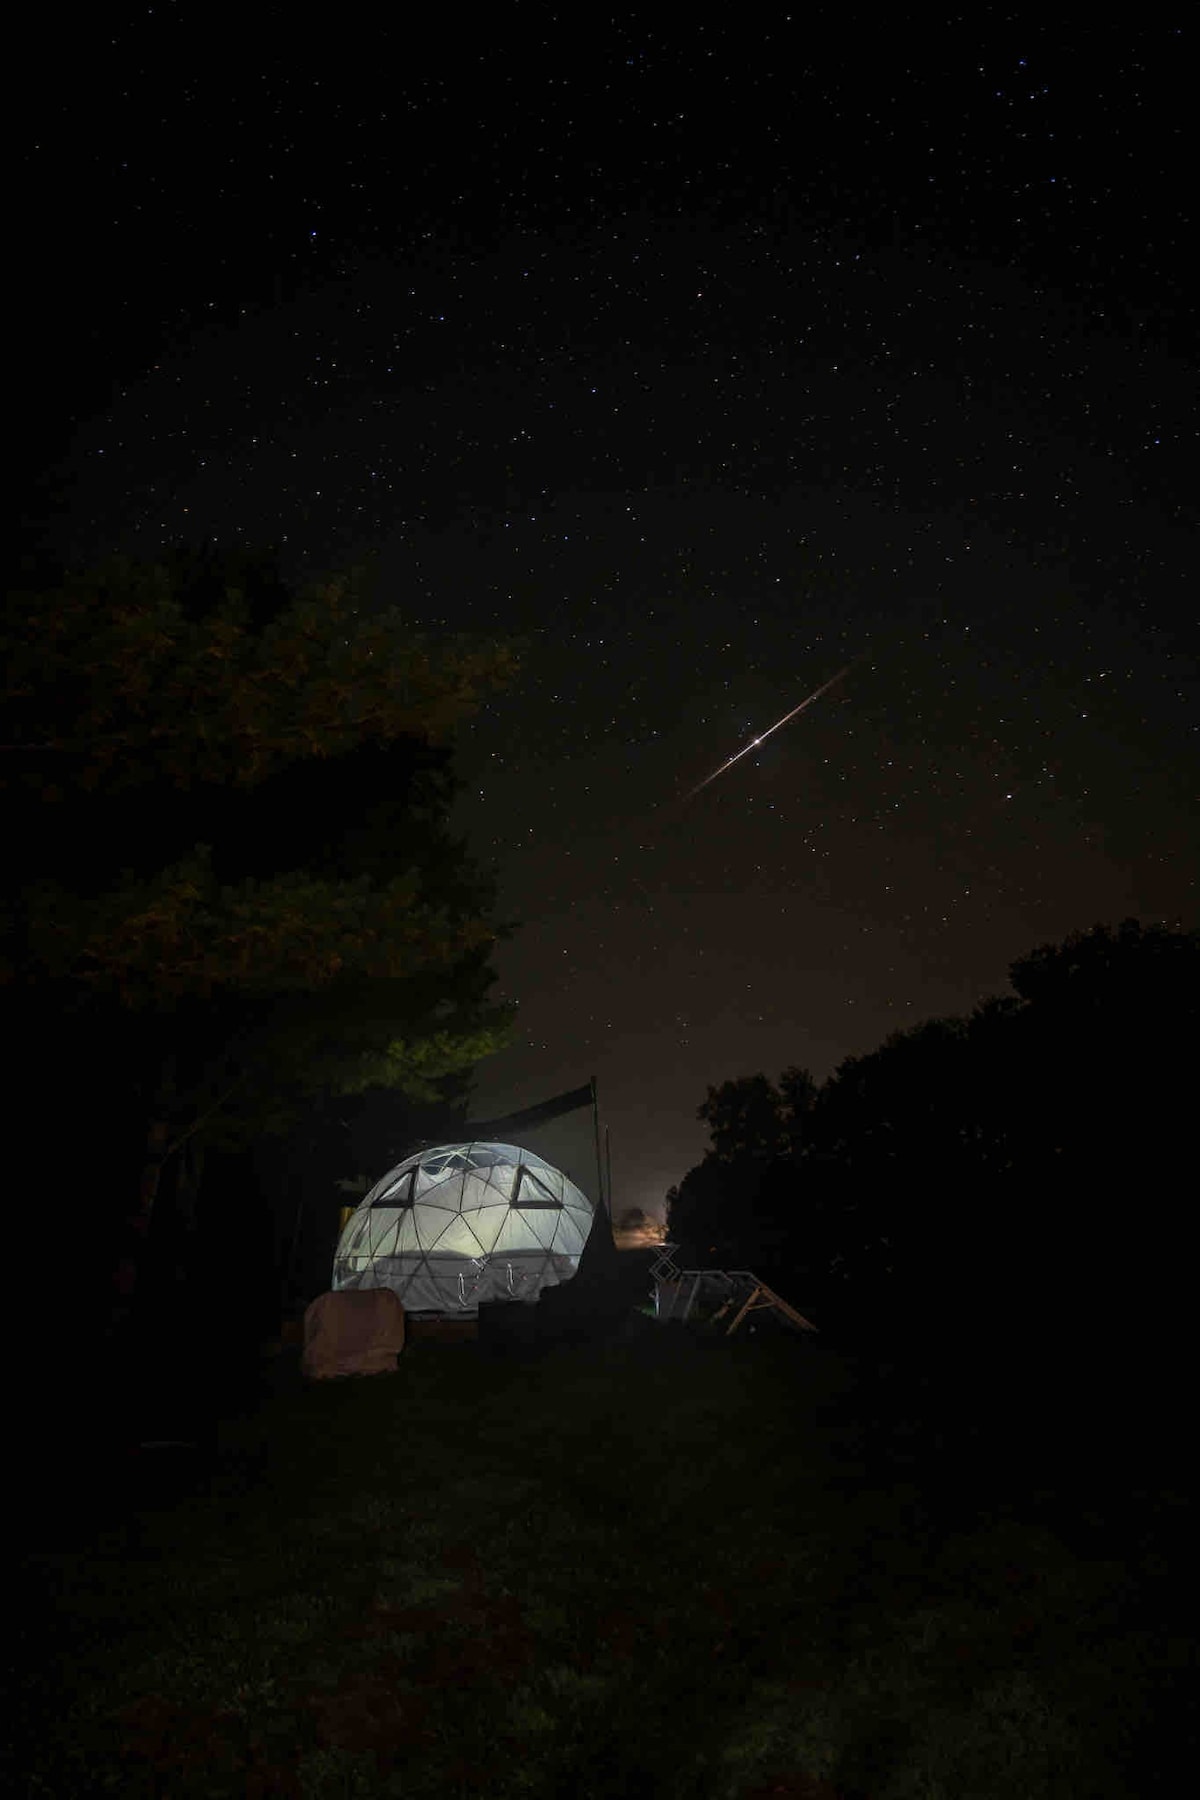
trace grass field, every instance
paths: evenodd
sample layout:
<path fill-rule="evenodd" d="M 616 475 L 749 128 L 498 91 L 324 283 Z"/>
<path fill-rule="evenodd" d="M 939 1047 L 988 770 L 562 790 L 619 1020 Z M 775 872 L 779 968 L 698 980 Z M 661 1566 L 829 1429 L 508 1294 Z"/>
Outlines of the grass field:
<path fill-rule="evenodd" d="M 86 1466 L 29 1525 L 20 1623 L 9 1639 L 8 1694 L 17 1723 L 9 1792 L 41 1796 L 456 1796 L 873 1797 L 877 1800 L 1066 1800 L 1175 1793 L 1177 1752 L 1159 1722 L 1191 1659 L 1187 1638 L 1156 1611 L 1118 1545 L 1073 1546 L 1043 1520 L 1009 1511 L 939 1511 L 937 1452 L 906 1460 L 866 1443 L 846 1366 L 810 1338 L 708 1339 L 661 1326 L 622 1342 L 489 1359 L 476 1344 L 412 1343 L 394 1375 L 308 1386 L 285 1374 L 261 1405 L 222 1425 L 215 1456 L 189 1492 L 116 1489 Z"/>

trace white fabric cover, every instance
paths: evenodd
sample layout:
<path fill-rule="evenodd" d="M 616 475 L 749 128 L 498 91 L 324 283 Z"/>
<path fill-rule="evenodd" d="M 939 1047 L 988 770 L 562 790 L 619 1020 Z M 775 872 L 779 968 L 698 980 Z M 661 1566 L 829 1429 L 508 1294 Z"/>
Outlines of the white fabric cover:
<path fill-rule="evenodd" d="M 359 1291 L 327 1292 L 317 1297 L 306 1309 L 304 1321 L 304 1344 L 301 1364 L 304 1375 L 313 1380 L 356 1375 L 368 1375 L 395 1371 L 397 1355 L 404 1347 L 404 1310 L 395 1294 L 386 1287 Z"/>
<path fill-rule="evenodd" d="M 410 1314 L 477 1317 L 480 1302 L 508 1298 L 534 1303 L 542 1289 L 573 1279 L 592 1225 L 593 1203 L 566 1175 L 527 1149 L 499 1143 L 468 1143 L 426 1149 L 404 1160 L 371 1189 L 347 1222 L 336 1250 L 332 1284 L 334 1290 L 391 1288 Z"/>

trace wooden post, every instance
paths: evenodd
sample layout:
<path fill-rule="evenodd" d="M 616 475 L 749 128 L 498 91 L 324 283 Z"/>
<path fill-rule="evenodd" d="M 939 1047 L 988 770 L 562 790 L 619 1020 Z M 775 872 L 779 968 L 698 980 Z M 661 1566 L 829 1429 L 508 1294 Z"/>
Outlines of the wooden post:
<path fill-rule="evenodd" d="M 802 1329 L 814 1332 L 818 1329 L 764 1283 L 756 1283 L 727 1330 L 726 1335 L 732 1335 L 742 1320 L 750 1312 L 762 1307 L 775 1307 Z"/>
<path fill-rule="evenodd" d="M 596 1077 L 592 1075 L 591 1080 L 596 1166 L 598 1189 L 598 1205 L 605 1207 L 603 1172 L 602 1166 Z"/>
<path fill-rule="evenodd" d="M 612 1218 L 612 1185 L 611 1162 L 611 1141 L 609 1128 L 606 1123 L 604 1134 L 606 1170 L 607 1202 L 610 1223 Z"/>

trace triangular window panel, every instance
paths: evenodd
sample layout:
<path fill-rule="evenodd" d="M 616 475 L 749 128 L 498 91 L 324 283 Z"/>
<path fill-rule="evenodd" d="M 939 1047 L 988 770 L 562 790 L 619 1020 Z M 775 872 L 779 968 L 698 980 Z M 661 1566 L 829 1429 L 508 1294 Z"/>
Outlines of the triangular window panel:
<path fill-rule="evenodd" d="M 412 1206 L 415 1170 L 410 1170 L 392 1187 L 386 1190 L 372 1202 L 371 1210 L 380 1209 L 398 1209 Z"/>
<path fill-rule="evenodd" d="M 493 1150 L 479 1150 L 470 1152 L 468 1159 L 472 1166 L 483 1169 L 511 1169 L 512 1165 L 497 1159 Z"/>
<path fill-rule="evenodd" d="M 530 1168 L 522 1164 L 519 1170 L 510 1205 L 524 1210 L 535 1209 L 562 1209 L 562 1203 Z"/>
<path fill-rule="evenodd" d="M 422 1167 L 427 1176 L 436 1176 L 463 1170 L 468 1166 L 465 1158 L 462 1154 L 455 1152 L 429 1158 L 423 1162 Z"/>

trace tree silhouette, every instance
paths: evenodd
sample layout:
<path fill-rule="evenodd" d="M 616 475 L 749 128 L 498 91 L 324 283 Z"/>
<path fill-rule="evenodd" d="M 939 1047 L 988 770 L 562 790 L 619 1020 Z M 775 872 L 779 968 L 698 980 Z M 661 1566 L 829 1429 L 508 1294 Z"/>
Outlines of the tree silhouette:
<path fill-rule="evenodd" d="M 791 1066 L 775 1085 L 762 1073 L 710 1087 L 697 1115 L 708 1126 L 713 1143 L 702 1161 L 667 1196 L 667 1230 L 689 1267 L 748 1268 L 766 1278 L 791 1265 L 790 1249 L 800 1232 L 800 1162 L 807 1125 L 817 1090 L 809 1071 Z"/>
<path fill-rule="evenodd" d="M 793 1299 L 860 1369 L 852 1415 L 887 1469 L 911 1454 L 930 1457 L 939 1481 L 987 1495 L 1033 1482 L 1093 1497 L 1118 1471 L 1147 1485 L 1179 1486 L 1188 1435 L 1183 1424 L 1191 1359 L 1192 1053 L 1200 1023 L 1200 933 L 1129 920 L 1036 948 L 1011 966 L 1012 993 L 985 1001 L 967 1018 L 930 1020 L 842 1063 L 818 1091 L 784 1155 L 784 1082 L 756 1075 L 709 1091 L 703 1112 L 721 1141 L 670 1193 L 669 1229 L 692 1265 L 750 1266 Z M 780 1094 L 778 1130 L 770 1126 L 771 1093 Z"/>
<path fill-rule="evenodd" d="M 383 1087 L 427 1103 L 503 1040 L 508 1012 L 489 1003 L 492 885 L 449 832 L 449 732 L 513 666 L 509 653 L 487 645 L 422 640 L 396 608 L 377 607 L 361 575 L 337 577 L 296 593 L 267 560 L 205 553 L 67 575 L 53 592 L 15 595 L 7 603 L 2 646 L 7 679 L 0 771 L 11 826 L 0 929 L 0 970 L 23 1055 L 17 1090 L 37 1141 L 26 1179 L 39 1181 L 56 1119 L 75 1117 L 91 1164 L 126 1170 L 134 1235 L 144 1241 L 168 1163 L 186 1191 L 201 1143 L 230 1150 L 287 1127 L 319 1093 L 351 1095 Z"/>
<path fill-rule="evenodd" d="M 1114 930 L 1104 925 L 1032 951 L 1011 967 L 1012 993 L 986 1001 L 967 1018 L 930 1020 L 842 1063 L 815 1094 L 789 1073 L 775 1086 L 763 1074 L 710 1089 L 702 1110 L 715 1146 L 670 1194 L 669 1233 L 700 1261 L 769 1259 L 823 1324 L 894 1346 L 922 1343 L 946 1361 L 978 1354 L 1081 1369 L 1087 1358 L 1112 1371 L 1118 1343 L 1159 1344 L 1167 1357 L 1187 1310 L 1185 1245 L 1192 1204 L 1176 1172 L 1190 1165 L 1190 1063 L 1179 1047 L 1194 1044 L 1200 1024 L 1200 934 L 1129 920 Z M 794 1080 L 802 1103 L 783 1103 Z"/>
<path fill-rule="evenodd" d="M 712 1144 L 711 1154 L 720 1161 L 731 1163 L 746 1160 L 770 1162 L 783 1152 L 785 1144 L 778 1091 L 763 1073 L 723 1083 L 717 1088 L 709 1088 L 705 1100 L 698 1109 L 697 1117 L 709 1127 Z"/>

